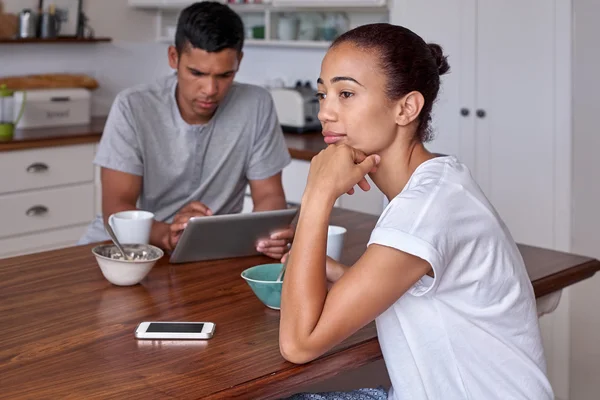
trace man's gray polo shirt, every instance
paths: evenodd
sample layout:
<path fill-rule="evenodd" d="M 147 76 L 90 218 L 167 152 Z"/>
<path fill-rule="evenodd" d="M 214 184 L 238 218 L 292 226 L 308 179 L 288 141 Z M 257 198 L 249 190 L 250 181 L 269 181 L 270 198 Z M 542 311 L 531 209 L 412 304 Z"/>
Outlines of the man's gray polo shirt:
<path fill-rule="evenodd" d="M 242 210 L 245 190 L 248 180 L 259 180 L 268 178 L 282 171 L 291 161 L 270 94 L 266 89 L 253 85 L 234 83 L 213 117 L 205 125 L 189 125 L 182 118 L 176 102 L 175 93 L 177 82 L 175 75 L 170 75 L 153 84 L 135 87 L 119 93 L 111 109 L 94 162 L 99 166 L 143 177 L 143 186 L 137 207 L 154 213 L 158 221 L 170 222 L 179 209 L 192 201 L 199 201 L 205 204 L 216 214 L 238 213 Z M 80 244 L 100 241 L 109 239 L 103 228 L 102 217 L 98 216 L 90 225 Z"/>

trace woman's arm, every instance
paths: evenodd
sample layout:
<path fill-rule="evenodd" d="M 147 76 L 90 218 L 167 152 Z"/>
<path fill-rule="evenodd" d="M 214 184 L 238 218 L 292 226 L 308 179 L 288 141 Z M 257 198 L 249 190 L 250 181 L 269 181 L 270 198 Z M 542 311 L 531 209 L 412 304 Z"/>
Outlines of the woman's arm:
<path fill-rule="evenodd" d="M 328 287 L 329 287 L 339 280 L 350 267 L 338 262 L 331 258 L 332 257 L 326 256 L 326 275 L 328 283 Z M 286 260 L 290 253 L 288 252 L 282 257 L 281 262 L 285 264 Z"/>
<path fill-rule="evenodd" d="M 284 279 L 281 304 L 280 347 L 282 354 L 288 361 L 296 363 L 306 363 L 318 357 L 373 320 L 390 306 L 432 268 L 426 261 L 395 249 L 372 244 L 354 266 L 348 269 L 328 293 L 325 269 L 325 255 L 328 219 L 329 212 L 325 210 L 322 204 L 315 204 L 308 201 L 302 205 L 294 246 Z"/>
<path fill-rule="evenodd" d="M 314 159 L 306 190 L 302 201 L 295 238 L 282 289 L 280 333 L 280 347 L 283 357 L 294 363 L 306 363 L 318 357 L 373 320 L 388 308 L 424 275 L 431 270 L 431 266 L 424 260 L 392 248 L 372 244 L 354 266 L 349 267 L 328 293 L 327 288 L 326 257 L 327 228 L 335 199 L 342 193 L 346 192 L 369 171 L 340 171 L 337 175 L 330 171 L 344 159 L 335 152 L 349 151 L 345 149 L 333 149 L 329 147 L 320 158 Z M 338 183 L 343 176 L 352 175 L 350 183 Z M 322 183 L 323 177 L 333 173 L 332 178 Z M 361 164 L 364 159 L 355 161 Z"/>

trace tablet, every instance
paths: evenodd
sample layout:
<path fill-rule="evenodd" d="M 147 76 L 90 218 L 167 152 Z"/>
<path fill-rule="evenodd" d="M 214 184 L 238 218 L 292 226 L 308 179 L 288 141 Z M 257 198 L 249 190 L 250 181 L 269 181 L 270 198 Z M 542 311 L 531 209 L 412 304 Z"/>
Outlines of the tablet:
<path fill-rule="evenodd" d="M 170 257 L 170 263 L 180 263 L 210 260 L 257 255 L 256 244 L 259 239 L 267 238 L 275 231 L 288 228 L 299 210 L 295 208 L 290 209 L 233 214 L 197 217 L 190 219 Z"/>

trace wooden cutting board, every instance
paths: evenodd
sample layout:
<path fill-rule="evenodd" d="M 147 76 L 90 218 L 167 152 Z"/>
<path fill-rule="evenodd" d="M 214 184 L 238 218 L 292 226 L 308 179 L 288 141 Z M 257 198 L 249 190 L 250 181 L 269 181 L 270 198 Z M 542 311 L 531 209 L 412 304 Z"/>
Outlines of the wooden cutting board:
<path fill-rule="evenodd" d="M 15 37 L 17 33 L 18 29 L 18 16 L 14 14 L 4 14 L 0 11 L 0 39 L 11 39 Z M 1 9 L 1 1 L 0 3 L 0 7 Z"/>
<path fill-rule="evenodd" d="M 54 74 L 46 74 L 0 77 L 0 84 L 6 84 L 9 89 L 16 90 L 51 89 L 78 88 L 93 90 L 99 87 L 97 80 L 89 76 L 80 74 L 70 74 L 56 73 Z"/>

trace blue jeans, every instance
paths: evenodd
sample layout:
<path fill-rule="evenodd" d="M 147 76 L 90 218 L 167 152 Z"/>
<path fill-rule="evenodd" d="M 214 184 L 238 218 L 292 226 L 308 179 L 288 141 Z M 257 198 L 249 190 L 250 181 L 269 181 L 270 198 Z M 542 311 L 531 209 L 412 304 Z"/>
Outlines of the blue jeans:
<path fill-rule="evenodd" d="M 387 400 L 387 390 L 382 387 L 377 388 L 365 388 L 347 392 L 334 392 L 312 393 L 301 393 L 293 395 L 285 400 Z"/>

